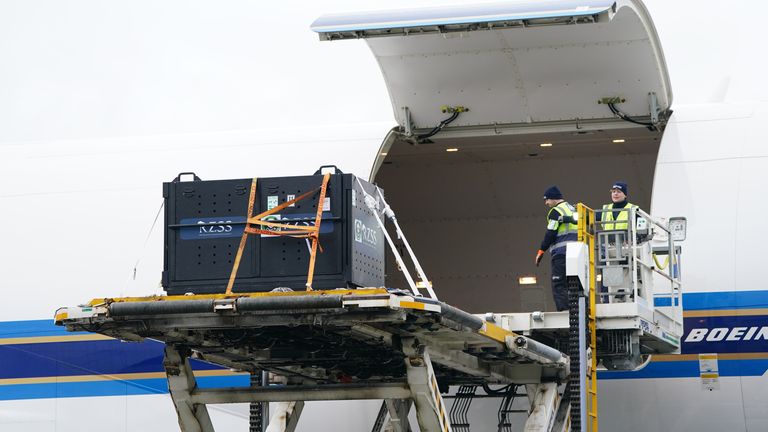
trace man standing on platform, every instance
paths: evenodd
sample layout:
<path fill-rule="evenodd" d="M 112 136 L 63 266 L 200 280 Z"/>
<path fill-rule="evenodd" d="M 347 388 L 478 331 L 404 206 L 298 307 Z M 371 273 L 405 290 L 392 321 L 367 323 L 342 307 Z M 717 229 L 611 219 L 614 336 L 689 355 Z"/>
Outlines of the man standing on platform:
<path fill-rule="evenodd" d="M 549 249 L 551 255 L 552 291 L 557 311 L 568 310 L 568 290 L 566 280 L 566 266 L 565 262 L 566 246 L 568 242 L 577 241 L 577 225 L 574 217 L 575 208 L 565 200 L 557 186 L 551 186 L 544 193 L 545 205 L 550 209 L 546 215 L 547 229 L 543 240 L 535 258 L 535 265 L 539 265 L 545 252 Z"/>

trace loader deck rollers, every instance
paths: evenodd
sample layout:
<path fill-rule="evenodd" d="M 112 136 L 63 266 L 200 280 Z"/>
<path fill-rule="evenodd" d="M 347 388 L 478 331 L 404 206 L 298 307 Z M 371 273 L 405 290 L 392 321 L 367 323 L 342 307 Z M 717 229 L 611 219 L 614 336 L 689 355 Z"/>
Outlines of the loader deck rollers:
<path fill-rule="evenodd" d="M 267 402 L 297 402 L 324 400 L 380 399 L 402 403 L 391 403 L 390 417 L 395 418 L 413 400 L 422 432 L 451 430 L 440 390 L 455 385 L 512 384 L 529 386 L 533 409 L 527 423 L 541 423 L 533 417 L 543 414 L 551 420 L 558 408 L 558 385 L 567 381 L 570 367 L 568 357 L 559 351 L 527 337 L 519 335 L 442 302 L 410 295 L 399 290 L 373 289 L 339 289 L 322 291 L 144 297 L 134 298 L 97 299 L 84 306 L 63 308 L 56 312 L 56 323 L 72 331 L 90 331 L 129 341 L 151 338 L 166 343 L 164 363 L 171 393 L 183 431 L 214 431 L 205 405 L 209 403 Z M 285 384 L 246 388 L 198 389 L 188 360 L 190 356 L 244 372 L 268 371 L 283 377 Z M 297 417 L 301 408 L 292 410 Z"/>

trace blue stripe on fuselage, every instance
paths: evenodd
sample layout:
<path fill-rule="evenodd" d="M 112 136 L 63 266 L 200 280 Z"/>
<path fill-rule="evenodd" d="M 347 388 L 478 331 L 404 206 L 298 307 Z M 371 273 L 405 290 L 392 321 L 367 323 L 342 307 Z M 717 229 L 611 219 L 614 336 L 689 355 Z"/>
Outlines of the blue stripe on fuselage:
<path fill-rule="evenodd" d="M 101 341 L 65 342 L 0 345 L 0 379 L 57 376 L 88 375 L 89 374 L 104 375 L 163 371 L 162 362 L 164 344 L 150 340 L 141 343 L 123 342 L 116 340 L 103 340 Z M 221 369 L 221 367 L 191 359 L 194 369 Z"/>
<path fill-rule="evenodd" d="M 158 394 L 168 393 L 167 382 L 165 378 L 153 378 L 151 379 L 123 380 L 113 380 L 82 382 L 27 384 L 0 385 L 0 400 L 36 399 L 74 397 L 123 396 Z M 245 387 L 250 385 L 250 379 L 248 375 L 235 375 L 231 376 L 197 377 L 196 380 L 200 388 Z"/>
<path fill-rule="evenodd" d="M 633 379 L 656 378 L 699 378 L 700 374 L 699 363 L 697 359 L 690 361 L 652 361 L 645 367 L 637 371 L 601 371 L 597 374 L 599 379 Z M 718 360 L 718 372 L 721 377 L 762 376 L 768 368 L 768 358 L 764 359 L 756 359 Z"/>
<path fill-rule="evenodd" d="M 60 336 L 84 334 L 89 334 L 86 332 L 67 332 L 64 326 L 57 326 L 53 324 L 52 320 L 10 321 L 0 322 L 0 339 L 7 338 L 33 337 Z"/>
<path fill-rule="evenodd" d="M 715 292 L 693 293 L 685 293 L 683 296 L 683 306 L 685 311 L 704 310 L 719 310 L 742 309 L 768 308 L 768 291 L 764 290 L 757 291 L 735 291 Z M 672 302 L 667 298 L 655 299 L 654 305 L 658 306 L 669 306 Z"/>
<path fill-rule="evenodd" d="M 33 343 L 0 345 L 0 379 L 10 379 L 86 375 L 111 375 L 162 372 L 163 344 L 149 340 L 142 343 L 127 343 L 114 340 Z M 691 293 L 683 295 L 684 309 L 704 316 L 685 318 L 686 333 L 683 337 L 682 352 L 693 355 L 700 353 L 726 353 L 737 356 L 742 353 L 766 353 L 763 359 L 760 354 L 752 354 L 750 358 L 718 359 L 720 376 L 762 376 L 768 369 L 768 340 L 756 337 L 756 330 L 750 340 L 744 340 L 748 333 L 737 329 L 768 326 L 768 315 L 741 315 L 728 313 L 724 316 L 706 316 L 706 310 L 719 311 L 754 309 L 768 309 L 768 291 L 737 291 L 739 292 Z M 0 385 L 0 400 L 52 397 L 73 397 L 167 393 L 165 379 L 152 379 L 110 380 L 80 382 Z M 699 377 L 699 365 L 697 360 L 673 361 L 653 361 L 641 370 L 630 372 L 601 371 L 599 379 L 622 379 Z M 69 333 L 62 327 L 57 327 L 49 320 L 0 322 L 0 339 L 63 336 L 88 333 Z M 215 386 L 248 385 L 246 376 L 224 377 L 199 377 L 200 384 Z M 707 329 L 708 333 L 698 341 L 685 342 L 691 330 Z M 192 360 L 196 369 L 223 369 L 217 366 Z"/>

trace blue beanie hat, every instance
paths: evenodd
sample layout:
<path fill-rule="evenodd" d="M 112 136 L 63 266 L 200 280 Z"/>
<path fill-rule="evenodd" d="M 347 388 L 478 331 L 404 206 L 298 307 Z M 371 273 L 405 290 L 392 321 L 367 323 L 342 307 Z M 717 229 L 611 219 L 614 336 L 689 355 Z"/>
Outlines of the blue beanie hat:
<path fill-rule="evenodd" d="M 561 192 L 557 186 L 550 186 L 544 193 L 544 199 L 562 199 L 563 197 L 562 193 Z"/>
<path fill-rule="evenodd" d="M 614 182 L 610 189 L 618 189 L 624 193 L 626 195 L 628 195 L 628 187 L 626 183 L 624 182 L 616 181 L 618 182 Z"/>

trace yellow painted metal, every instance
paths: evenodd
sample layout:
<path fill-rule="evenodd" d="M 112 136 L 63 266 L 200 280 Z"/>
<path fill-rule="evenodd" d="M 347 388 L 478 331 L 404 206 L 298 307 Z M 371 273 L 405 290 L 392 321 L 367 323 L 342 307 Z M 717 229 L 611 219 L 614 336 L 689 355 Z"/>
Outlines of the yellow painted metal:
<path fill-rule="evenodd" d="M 503 344 L 506 343 L 506 337 L 517 337 L 516 333 L 506 330 L 494 324 L 489 322 L 485 322 L 483 328 L 479 330 L 479 333 L 492 339 Z"/>
<path fill-rule="evenodd" d="M 588 397 L 588 417 L 587 430 L 590 432 L 598 432 L 597 370 L 596 323 L 596 294 L 597 284 L 596 279 L 595 256 L 594 219 L 595 215 L 594 210 L 581 203 L 577 205 L 578 221 L 578 240 L 587 244 L 589 252 L 589 315 L 588 320 L 589 344 L 591 351 L 591 357 L 588 372 L 588 387 L 587 391 Z"/>
<path fill-rule="evenodd" d="M 425 310 L 425 304 L 420 302 L 416 302 L 401 300 L 399 303 L 400 307 L 405 308 L 416 309 L 421 310 Z"/>
<path fill-rule="evenodd" d="M 222 294 L 209 294 L 187 295 L 165 296 L 132 297 L 116 298 L 102 298 L 94 299 L 89 302 L 89 306 L 98 306 L 118 302 L 134 302 L 157 301 L 183 301 L 216 299 L 231 299 L 245 297 L 267 297 L 298 296 L 347 295 L 363 296 L 370 295 L 389 294 L 385 288 L 360 288 L 358 289 L 315 290 L 310 292 L 302 291 L 280 292 L 264 292 L 244 293 Z"/>
<path fill-rule="evenodd" d="M 91 300 L 88 305 L 92 307 L 108 305 L 114 303 L 132 302 L 167 301 L 217 300 L 224 299 L 270 297 L 293 296 L 319 296 L 328 295 L 357 296 L 390 295 L 386 288 L 359 288 L 357 289 L 342 289 L 303 291 L 280 292 L 266 292 L 219 294 L 208 294 L 165 296 L 132 297 L 116 298 L 99 298 Z M 517 337 L 516 333 L 504 329 L 487 321 L 478 333 L 494 341 L 504 344 L 507 337 Z M 424 303 L 415 301 L 400 300 L 399 305 L 403 308 L 422 310 L 428 309 Z M 67 319 L 65 312 L 61 316 L 57 315 L 56 322 L 61 322 Z"/>

